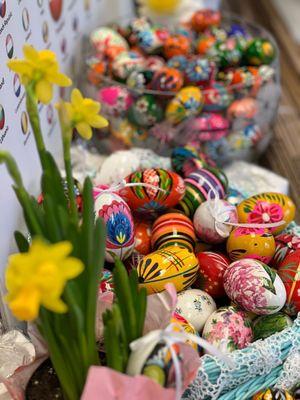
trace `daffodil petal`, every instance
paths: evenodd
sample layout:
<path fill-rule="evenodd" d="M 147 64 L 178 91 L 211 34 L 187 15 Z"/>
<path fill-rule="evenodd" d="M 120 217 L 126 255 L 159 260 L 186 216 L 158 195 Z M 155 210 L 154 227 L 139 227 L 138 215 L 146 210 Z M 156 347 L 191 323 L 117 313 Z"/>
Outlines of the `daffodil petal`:
<path fill-rule="evenodd" d="M 86 114 L 90 113 L 94 114 L 98 114 L 100 110 L 101 106 L 99 102 L 94 101 L 91 99 L 84 99 L 83 106 L 84 109 Z"/>
<path fill-rule="evenodd" d="M 81 122 L 81 123 L 76 124 L 76 129 L 80 135 L 81 136 L 85 139 L 87 140 L 91 139 L 92 135 L 92 130 L 89 124 L 85 122 Z"/>
<path fill-rule="evenodd" d="M 89 117 L 87 121 L 92 127 L 99 128 L 103 128 L 108 126 L 108 122 L 105 118 L 100 115 L 96 115 Z"/>
<path fill-rule="evenodd" d="M 76 277 L 81 274 L 84 269 L 84 264 L 78 259 L 73 257 L 69 257 L 62 263 L 61 267 L 61 271 L 66 279 L 72 279 Z"/>
<path fill-rule="evenodd" d="M 25 61 L 21 60 L 11 60 L 7 62 L 7 67 L 8 65 L 9 69 L 19 74 L 25 74 L 30 75 L 32 72 L 32 68 L 30 64 Z"/>
<path fill-rule="evenodd" d="M 39 53 L 33 46 L 26 44 L 23 47 L 23 51 L 25 58 L 34 62 L 36 62 L 39 58 Z"/>
<path fill-rule="evenodd" d="M 48 72 L 47 77 L 51 83 L 55 84 L 62 87 L 67 87 L 71 85 L 72 85 L 72 81 L 68 76 L 64 74 L 59 72 L 51 73 L 51 71 Z"/>
<path fill-rule="evenodd" d="M 37 97 L 43 104 L 47 104 L 52 100 L 53 94 L 53 88 L 51 83 L 50 83 L 46 80 L 40 80 L 35 86 L 35 93 Z"/>
<path fill-rule="evenodd" d="M 52 245 L 50 249 L 48 249 L 49 255 L 52 259 L 57 260 L 67 257 L 71 252 L 73 247 L 71 243 L 67 241 L 63 241 L 65 242 L 60 242 Z"/>
<path fill-rule="evenodd" d="M 49 310 L 54 312 L 57 313 L 64 313 L 68 311 L 68 308 L 66 304 L 59 298 L 52 298 L 48 296 L 47 297 L 45 296 L 46 297 L 42 299 L 42 305 Z"/>
<path fill-rule="evenodd" d="M 81 106 L 83 101 L 83 97 L 81 93 L 78 89 L 73 89 L 71 95 L 71 104 L 76 107 L 79 106 L 79 107 Z"/>
<path fill-rule="evenodd" d="M 38 290 L 34 288 L 25 287 L 18 295 L 15 299 L 9 302 L 9 307 L 15 317 L 20 320 L 32 321 L 36 319 L 38 316 L 40 304 L 40 294 Z"/>

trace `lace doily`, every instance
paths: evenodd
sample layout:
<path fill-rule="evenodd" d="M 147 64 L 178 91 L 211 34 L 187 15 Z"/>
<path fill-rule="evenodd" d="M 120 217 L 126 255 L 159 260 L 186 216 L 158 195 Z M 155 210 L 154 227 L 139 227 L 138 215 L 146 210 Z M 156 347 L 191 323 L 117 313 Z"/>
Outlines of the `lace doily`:
<path fill-rule="evenodd" d="M 182 400 L 213 400 L 217 399 L 222 400 L 241 400 L 246 399 L 253 394 L 263 388 L 285 380 L 287 375 L 290 374 L 290 381 L 298 378 L 292 377 L 290 371 L 294 366 L 292 359 L 292 355 L 300 352 L 300 315 L 294 322 L 293 326 L 264 340 L 257 341 L 249 346 L 245 349 L 233 352 L 230 356 L 236 366 L 231 369 L 225 364 L 211 356 L 206 355 L 201 358 L 201 364 L 196 378 L 183 395 Z M 288 361 L 283 367 L 284 360 Z M 299 356 L 299 366 L 300 364 L 300 354 Z M 300 368 L 296 368 L 299 372 Z"/>

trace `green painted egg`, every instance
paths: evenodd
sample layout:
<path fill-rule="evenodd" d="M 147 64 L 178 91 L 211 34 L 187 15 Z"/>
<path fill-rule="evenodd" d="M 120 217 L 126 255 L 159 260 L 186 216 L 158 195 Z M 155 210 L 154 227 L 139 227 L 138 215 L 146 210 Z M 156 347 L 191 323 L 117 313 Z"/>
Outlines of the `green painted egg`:
<path fill-rule="evenodd" d="M 289 316 L 283 313 L 279 312 L 279 313 L 268 315 L 261 316 L 254 320 L 253 324 L 253 328 L 254 340 L 264 339 L 278 332 L 280 332 L 286 328 L 292 325 L 293 321 Z"/>

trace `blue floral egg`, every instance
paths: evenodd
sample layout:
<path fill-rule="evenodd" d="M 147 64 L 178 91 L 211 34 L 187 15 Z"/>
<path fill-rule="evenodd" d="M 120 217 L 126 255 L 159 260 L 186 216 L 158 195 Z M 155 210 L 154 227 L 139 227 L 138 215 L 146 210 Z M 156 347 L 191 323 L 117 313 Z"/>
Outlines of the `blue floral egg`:
<path fill-rule="evenodd" d="M 174 56 L 168 60 L 167 65 L 171 68 L 175 68 L 183 72 L 185 71 L 188 65 L 188 60 L 186 56 L 182 55 L 177 55 L 179 56 Z"/>
<path fill-rule="evenodd" d="M 215 69 L 215 64 L 207 59 L 200 58 L 196 58 L 189 61 L 187 66 L 185 70 L 185 74 L 186 80 L 187 82 L 199 85 L 203 85 L 207 83 L 211 80 L 213 73 Z"/>
<path fill-rule="evenodd" d="M 105 257 L 108 262 L 114 262 L 114 256 L 116 256 L 123 260 L 130 256 L 130 255 L 134 249 L 134 224 L 132 214 L 128 205 L 121 197 L 114 193 L 101 190 L 97 188 L 94 192 L 95 207 L 94 205 L 96 216 L 103 218 L 106 228 L 107 237 L 106 238 L 106 250 Z"/>

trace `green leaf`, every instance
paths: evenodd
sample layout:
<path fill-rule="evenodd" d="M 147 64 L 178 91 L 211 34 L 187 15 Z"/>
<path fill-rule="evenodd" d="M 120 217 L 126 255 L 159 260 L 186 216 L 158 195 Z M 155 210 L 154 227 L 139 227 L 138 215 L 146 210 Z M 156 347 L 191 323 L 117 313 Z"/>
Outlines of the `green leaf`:
<path fill-rule="evenodd" d="M 20 232 L 19 231 L 15 231 L 14 236 L 16 243 L 18 248 L 21 253 L 24 253 L 28 252 L 29 248 L 29 243 L 25 236 Z"/>

